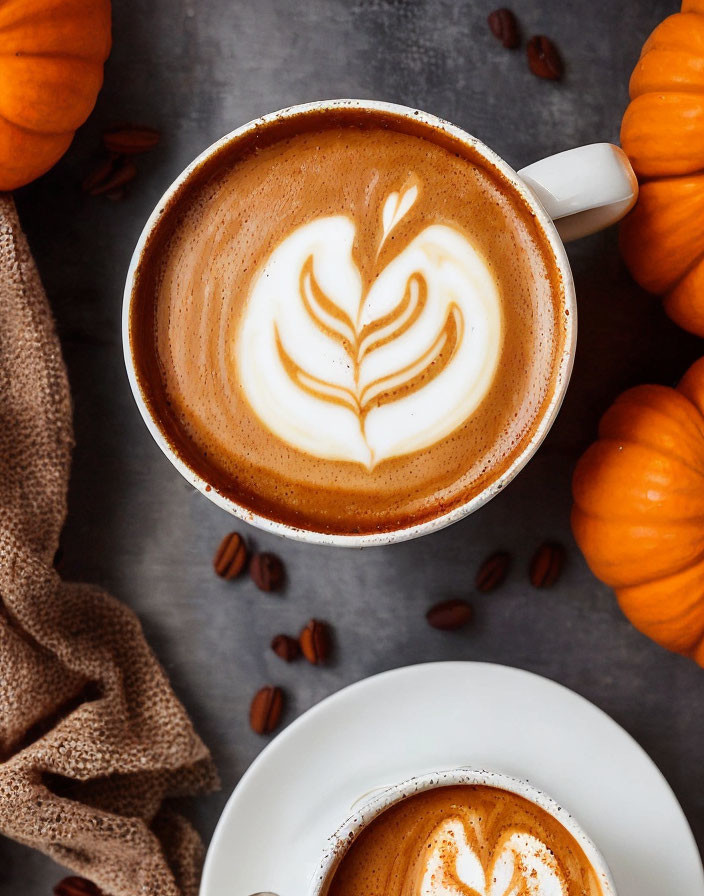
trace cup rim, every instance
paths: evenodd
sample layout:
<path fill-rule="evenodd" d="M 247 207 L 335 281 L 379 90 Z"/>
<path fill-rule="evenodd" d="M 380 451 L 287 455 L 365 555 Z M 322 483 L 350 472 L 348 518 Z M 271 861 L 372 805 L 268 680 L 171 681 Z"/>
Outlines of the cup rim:
<path fill-rule="evenodd" d="M 565 248 L 553 222 L 536 196 L 513 168 L 481 141 L 455 125 L 432 114 L 406 106 L 382 101 L 358 99 L 333 99 L 293 105 L 257 118 L 228 133 L 201 152 L 174 180 L 162 195 L 143 227 L 130 260 L 123 295 L 122 318 L 122 337 L 125 366 L 133 397 L 150 434 L 163 453 L 190 484 L 220 508 L 263 531 L 303 542 L 322 545 L 352 547 L 380 546 L 409 540 L 441 530 L 478 510 L 504 489 L 533 457 L 550 430 L 564 399 L 573 367 L 577 333 L 577 312 L 574 280 Z M 150 412 L 138 380 L 130 339 L 130 320 L 136 273 L 151 233 L 174 195 L 200 166 L 224 147 L 254 130 L 272 123 L 327 108 L 385 112 L 435 128 L 466 144 L 499 170 L 529 206 L 548 240 L 563 285 L 565 341 L 556 369 L 556 380 L 553 392 L 534 432 L 522 451 L 499 477 L 471 499 L 445 513 L 414 525 L 378 533 L 350 534 L 333 534 L 290 525 L 259 514 L 220 494 L 213 486 L 187 465 L 174 449 Z"/>
<path fill-rule="evenodd" d="M 558 821 L 572 836 L 582 849 L 599 880 L 603 896 L 616 896 L 615 885 L 609 868 L 601 852 L 572 815 L 547 794 L 527 781 L 503 773 L 464 767 L 459 767 L 415 776 L 377 792 L 361 803 L 329 839 L 323 855 L 310 881 L 309 896 L 321 896 L 343 857 L 360 832 L 382 812 L 405 799 L 425 791 L 445 786 L 462 785 L 481 785 L 495 787 L 518 795 L 537 805 Z"/>

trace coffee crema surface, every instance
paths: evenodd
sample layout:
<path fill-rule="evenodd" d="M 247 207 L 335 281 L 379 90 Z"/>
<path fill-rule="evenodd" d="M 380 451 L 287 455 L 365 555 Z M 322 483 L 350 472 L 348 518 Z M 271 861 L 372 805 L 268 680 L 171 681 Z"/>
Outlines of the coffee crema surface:
<path fill-rule="evenodd" d="M 602 889 L 596 873 L 577 841 L 553 816 L 528 800 L 504 790 L 481 785 L 459 785 L 438 788 L 408 797 L 385 811 L 365 827 L 344 855 L 325 892 L 325 896 L 504 896 L 602 896 Z"/>
<path fill-rule="evenodd" d="M 525 447 L 553 393 L 566 327 L 563 288 L 547 238 L 517 190 L 477 152 L 433 128 L 391 115 L 347 110 L 274 123 L 220 151 L 190 178 L 160 218 L 138 266 L 129 330 L 141 391 L 176 453 L 211 486 L 251 511 L 293 526 L 335 535 L 390 531 L 427 521 L 465 503 L 498 477 Z"/>

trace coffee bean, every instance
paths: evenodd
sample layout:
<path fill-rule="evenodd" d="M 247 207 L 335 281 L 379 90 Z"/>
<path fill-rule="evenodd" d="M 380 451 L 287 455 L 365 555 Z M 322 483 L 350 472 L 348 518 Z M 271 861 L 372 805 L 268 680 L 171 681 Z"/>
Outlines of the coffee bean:
<path fill-rule="evenodd" d="M 275 686 L 264 686 L 254 696 L 251 703 L 249 718 L 251 727 L 254 732 L 261 735 L 270 733 L 278 726 L 283 707 L 283 694 L 280 688 Z"/>
<path fill-rule="evenodd" d="M 253 581 L 260 590 L 267 592 L 278 590 L 282 586 L 284 579 L 284 568 L 280 559 L 276 556 L 270 553 L 265 553 L 253 554 L 250 565 L 250 574 Z"/>
<path fill-rule="evenodd" d="M 215 554 L 213 562 L 215 572 L 219 576 L 228 580 L 233 579 L 241 573 L 247 563 L 247 550 L 245 542 L 240 534 L 232 531 L 223 538 Z"/>
<path fill-rule="evenodd" d="M 544 79 L 557 80 L 562 78 L 564 71 L 564 65 L 557 49 L 550 39 L 542 35 L 538 35 L 531 38 L 527 45 L 527 54 L 529 66 L 534 75 Z"/>
<path fill-rule="evenodd" d="M 311 619 L 299 635 L 299 643 L 304 656 L 311 664 L 318 665 L 325 663 L 328 658 L 330 651 L 330 632 L 327 624 L 315 619 Z"/>
<path fill-rule="evenodd" d="M 537 588 L 545 588 L 553 586 L 557 581 L 564 565 L 565 551 L 561 544 L 551 542 L 546 542 L 537 549 L 530 563 L 529 574 L 531 584 Z"/>
<path fill-rule="evenodd" d="M 271 649 L 282 659 L 286 662 L 291 662 L 299 656 L 300 652 L 300 646 L 299 641 L 289 635 L 279 634 L 273 638 L 271 645 Z"/>
<path fill-rule="evenodd" d="M 124 155 L 135 155 L 144 153 L 156 147 L 160 141 L 161 137 L 160 133 L 155 129 L 143 126 L 123 126 L 125 127 L 112 128 L 103 132 L 102 138 L 105 148 L 109 151 Z"/>
<path fill-rule="evenodd" d="M 108 176 L 87 190 L 90 195 L 95 196 L 107 194 L 116 194 L 128 184 L 134 180 L 137 175 L 137 167 L 131 159 L 124 159 L 121 161 L 117 162 L 114 168 L 108 175 Z"/>
<path fill-rule="evenodd" d="M 428 624 L 434 628 L 447 631 L 459 629 L 465 625 L 471 620 L 473 613 L 472 606 L 466 601 L 462 599 L 451 599 L 436 604 L 427 611 L 426 616 Z"/>
<path fill-rule="evenodd" d="M 102 891 L 93 883 L 89 880 L 78 876 L 70 876 L 65 878 L 55 885 L 53 889 L 54 896 L 102 896 Z"/>
<path fill-rule="evenodd" d="M 113 153 L 108 157 L 100 160 L 94 166 L 83 180 L 81 184 L 81 189 L 86 193 L 91 193 L 97 187 L 103 184 L 112 174 L 118 159 Z"/>
<path fill-rule="evenodd" d="M 502 584 L 508 571 L 510 564 L 510 557 L 508 553 L 504 552 L 496 552 L 487 558 L 480 567 L 476 575 L 475 584 L 478 591 L 486 593 L 492 591 Z"/>
<path fill-rule="evenodd" d="M 488 23 L 491 30 L 495 37 L 500 40 L 505 48 L 513 49 L 519 46 L 520 42 L 520 37 L 518 25 L 516 18 L 513 12 L 506 8 L 499 8 L 488 15 Z"/>

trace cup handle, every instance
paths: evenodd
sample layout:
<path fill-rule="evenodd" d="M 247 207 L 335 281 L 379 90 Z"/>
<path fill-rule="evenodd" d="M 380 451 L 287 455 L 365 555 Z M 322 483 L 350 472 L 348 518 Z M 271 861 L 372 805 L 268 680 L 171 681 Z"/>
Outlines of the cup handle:
<path fill-rule="evenodd" d="M 638 182 L 626 154 L 617 146 L 607 143 L 596 143 L 558 153 L 521 169 L 518 174 L 536 196 L 552 219 L 562 239 L 569 241 L 591 234 L 619 221 L 635 204 L 638 194 Z"/>

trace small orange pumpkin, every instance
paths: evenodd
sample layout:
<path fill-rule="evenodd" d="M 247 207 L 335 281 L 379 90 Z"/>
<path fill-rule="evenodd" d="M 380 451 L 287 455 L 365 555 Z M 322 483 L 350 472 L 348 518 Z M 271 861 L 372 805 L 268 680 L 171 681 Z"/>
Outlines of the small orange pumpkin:
<path fill-rule="evenodd" d="M 667 648 L 693 657 L 700 665 L 704 665 L 704 357 L 693 364 L 676 389 L 655 385 L 639 386 L 623 393 L 603 416 L 599 428 L 599 438 L 580 459 L 573 478 L 572 528 L 576 539 L 594 575 L 615 589 L 622 611 L 640 631 Z"/>
<path fill-rule="evenodd" d="M 110 0 L 1 0 L 0 5 L 0 190 L 10 190 L 28 183 L 49 169 L 66 151 L 76 130 L 92 112 L 103 78 L 103 65 L 110 51 Z"/>
<path fill-rule="evenodd" d="M 639 202 L 621 226 L 621 247 L 624 258 L 636 281 L 650 292 L 665 295 L 665 311 L 683 328 L 704 337 L 704 158 L 704 0 L 683 0 L 682 11 L 664 20 L 646 41 L 630 82 L 631 101 L 622 121 L 621 142 L 641 183 Z"/>

